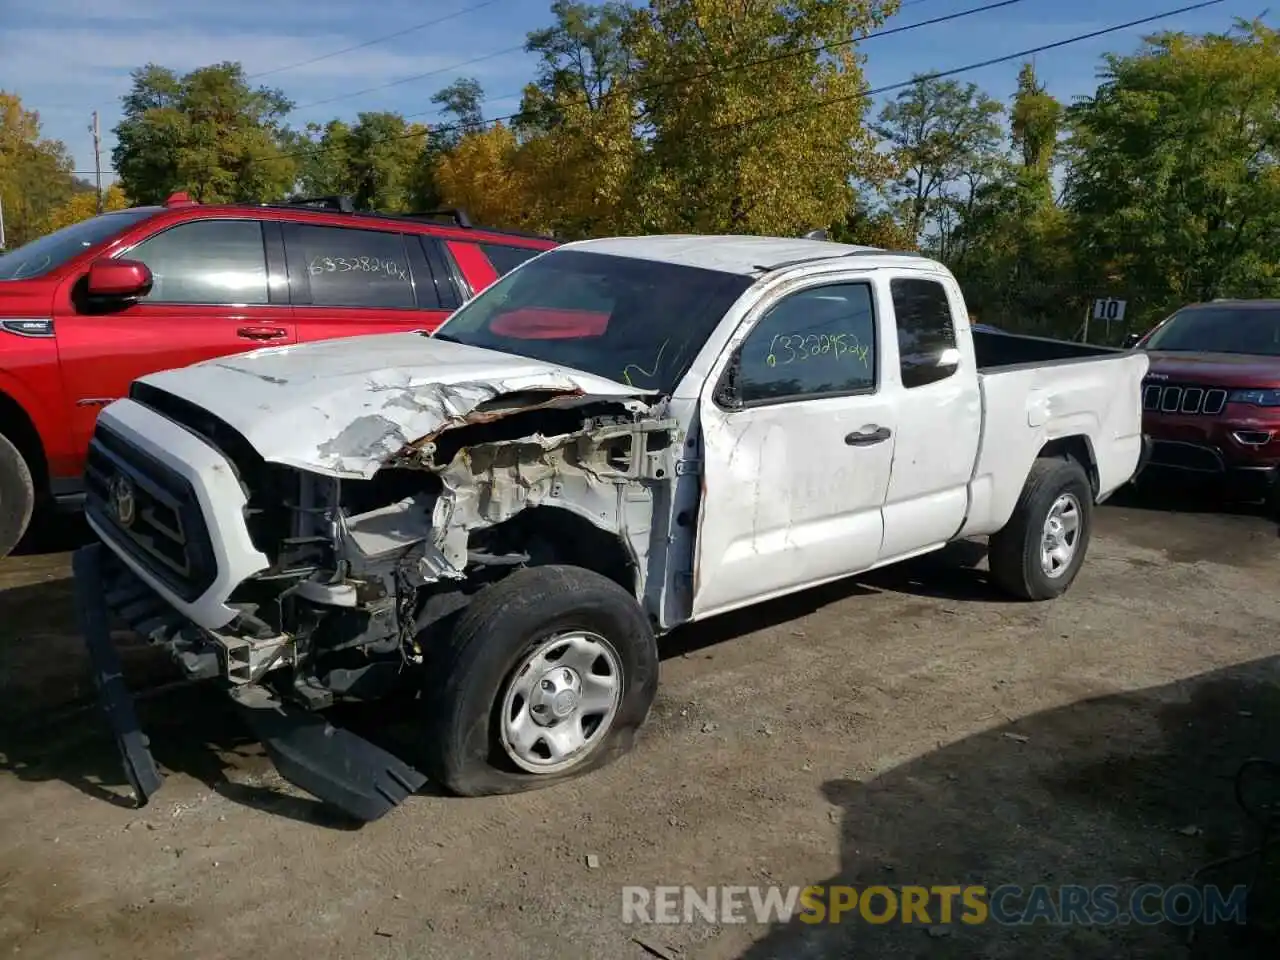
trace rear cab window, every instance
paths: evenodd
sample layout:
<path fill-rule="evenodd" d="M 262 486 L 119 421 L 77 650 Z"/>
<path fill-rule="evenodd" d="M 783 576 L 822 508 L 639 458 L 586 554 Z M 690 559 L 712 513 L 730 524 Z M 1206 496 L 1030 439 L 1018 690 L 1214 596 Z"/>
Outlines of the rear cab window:
<path fill-rule="evenodd" d="M 945 286 L 936 279 L 918 277 L 895 277 L 890 280 L 890 293 L 896 320 L 901 381 L 904 388 L 911 389 L 928 385 L 948 378 L 958 370 L 960 359 L 952 310 Z"/>

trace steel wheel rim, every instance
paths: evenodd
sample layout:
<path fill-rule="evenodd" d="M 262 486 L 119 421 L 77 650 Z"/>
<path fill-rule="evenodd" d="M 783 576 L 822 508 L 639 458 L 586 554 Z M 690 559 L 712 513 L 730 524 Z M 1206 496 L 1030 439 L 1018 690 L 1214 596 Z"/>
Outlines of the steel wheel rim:
<path fill-rule="evenodd" d="M 606 638 L 588 631 L 577 630 L 561 632 L 549 638 L 522 659 L 507 682 L 500 708 L 499 741 L 510 760 L 524 771 L 537 774 L 556 774 L 581 763 L 608 734 L 618 713 L 623 685 L 622 661 L 613 645 Z"/>
<path fill-rule="evenodd" d="M 1062 493 L 1056 499 L 1047 514 L 1043 525 L 1040 546 L 1040 562 L 1043 573 L 1050 579 L 1056 579 L 1064 575 L 1071 565 L 1078 549 L 1082 515 L 1081 503 L 1073 493 Z"/>

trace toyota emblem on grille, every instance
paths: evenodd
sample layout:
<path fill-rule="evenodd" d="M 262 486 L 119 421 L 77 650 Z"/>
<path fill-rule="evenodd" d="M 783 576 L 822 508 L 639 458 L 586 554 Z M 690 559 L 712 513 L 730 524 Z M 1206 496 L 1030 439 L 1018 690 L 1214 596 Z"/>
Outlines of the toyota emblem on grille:
<path fill-rule="evenodd" d="M 111 481 L 110 488 L 111 505 L 116 518 L 121 526 L 127 528 L 133 524 L 136 514 L 136 504 L 134 486 L 128 478 L 122 475 L 118 475 Z"/>

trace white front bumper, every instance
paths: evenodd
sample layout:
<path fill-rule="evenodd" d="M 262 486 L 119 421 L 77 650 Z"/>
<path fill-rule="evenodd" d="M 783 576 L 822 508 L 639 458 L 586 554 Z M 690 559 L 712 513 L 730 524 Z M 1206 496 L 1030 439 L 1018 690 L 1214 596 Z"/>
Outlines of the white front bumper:
<path fill-rule="evenodd" d="M 191 484 L 207 527 L 217 574 L 211 585 L 194 600 L 187 601 L 176 595 L 154 571 L 124 550 L 116 539 L 120 534 L 99 524 L 90 513 L 88 520 L 98 537 L 130 568 L 169 603 L 196 624 L 212 631 L 224 626 L 238 613 L 225 603 L 235 588 L 244 580 L 269 566 L 269 559 L 253 545 L 243 512 L 247 502 L 231 464 L 220 452 L 188 430 L 130 399 L 122 399 L 107 406 L 101 413 L 98 421 L 130 444 L 165 465 Z"/>

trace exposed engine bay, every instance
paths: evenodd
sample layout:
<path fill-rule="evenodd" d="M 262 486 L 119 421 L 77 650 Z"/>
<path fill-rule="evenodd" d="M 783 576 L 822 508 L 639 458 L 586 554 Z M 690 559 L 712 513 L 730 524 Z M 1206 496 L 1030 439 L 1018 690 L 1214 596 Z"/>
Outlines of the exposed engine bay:
<path fill-rule="evenodd" d="M 271 565 L 237 585 L 227 601 L 237 616 L 216 631 L 168 615 L 162 624 L 133 624 L 151 640 L 166 644 L 192 679 L 222 678 L 234 685 L 264 684 L 313 711 L 341 699 L 381 698 L 430 657 L 428 638 L 433 627 L 465 607 L 471 594 L 521 566 L 571 562 L 600 571 L 642 597 L 654 527 L 665 514 L 682 440 L 677 422 L 659 415 L 642 401 L 592 398 L 557 390 L 498 395 L 430 434 L 401 445 L 369 479 L 327 476 L 264 460 L 242 435 L 207 411 L 167 392 L 139 383 L 131 398 L 200 437 L 230 461 L 248 502 L 244 514 L 250 537 Z"/>

